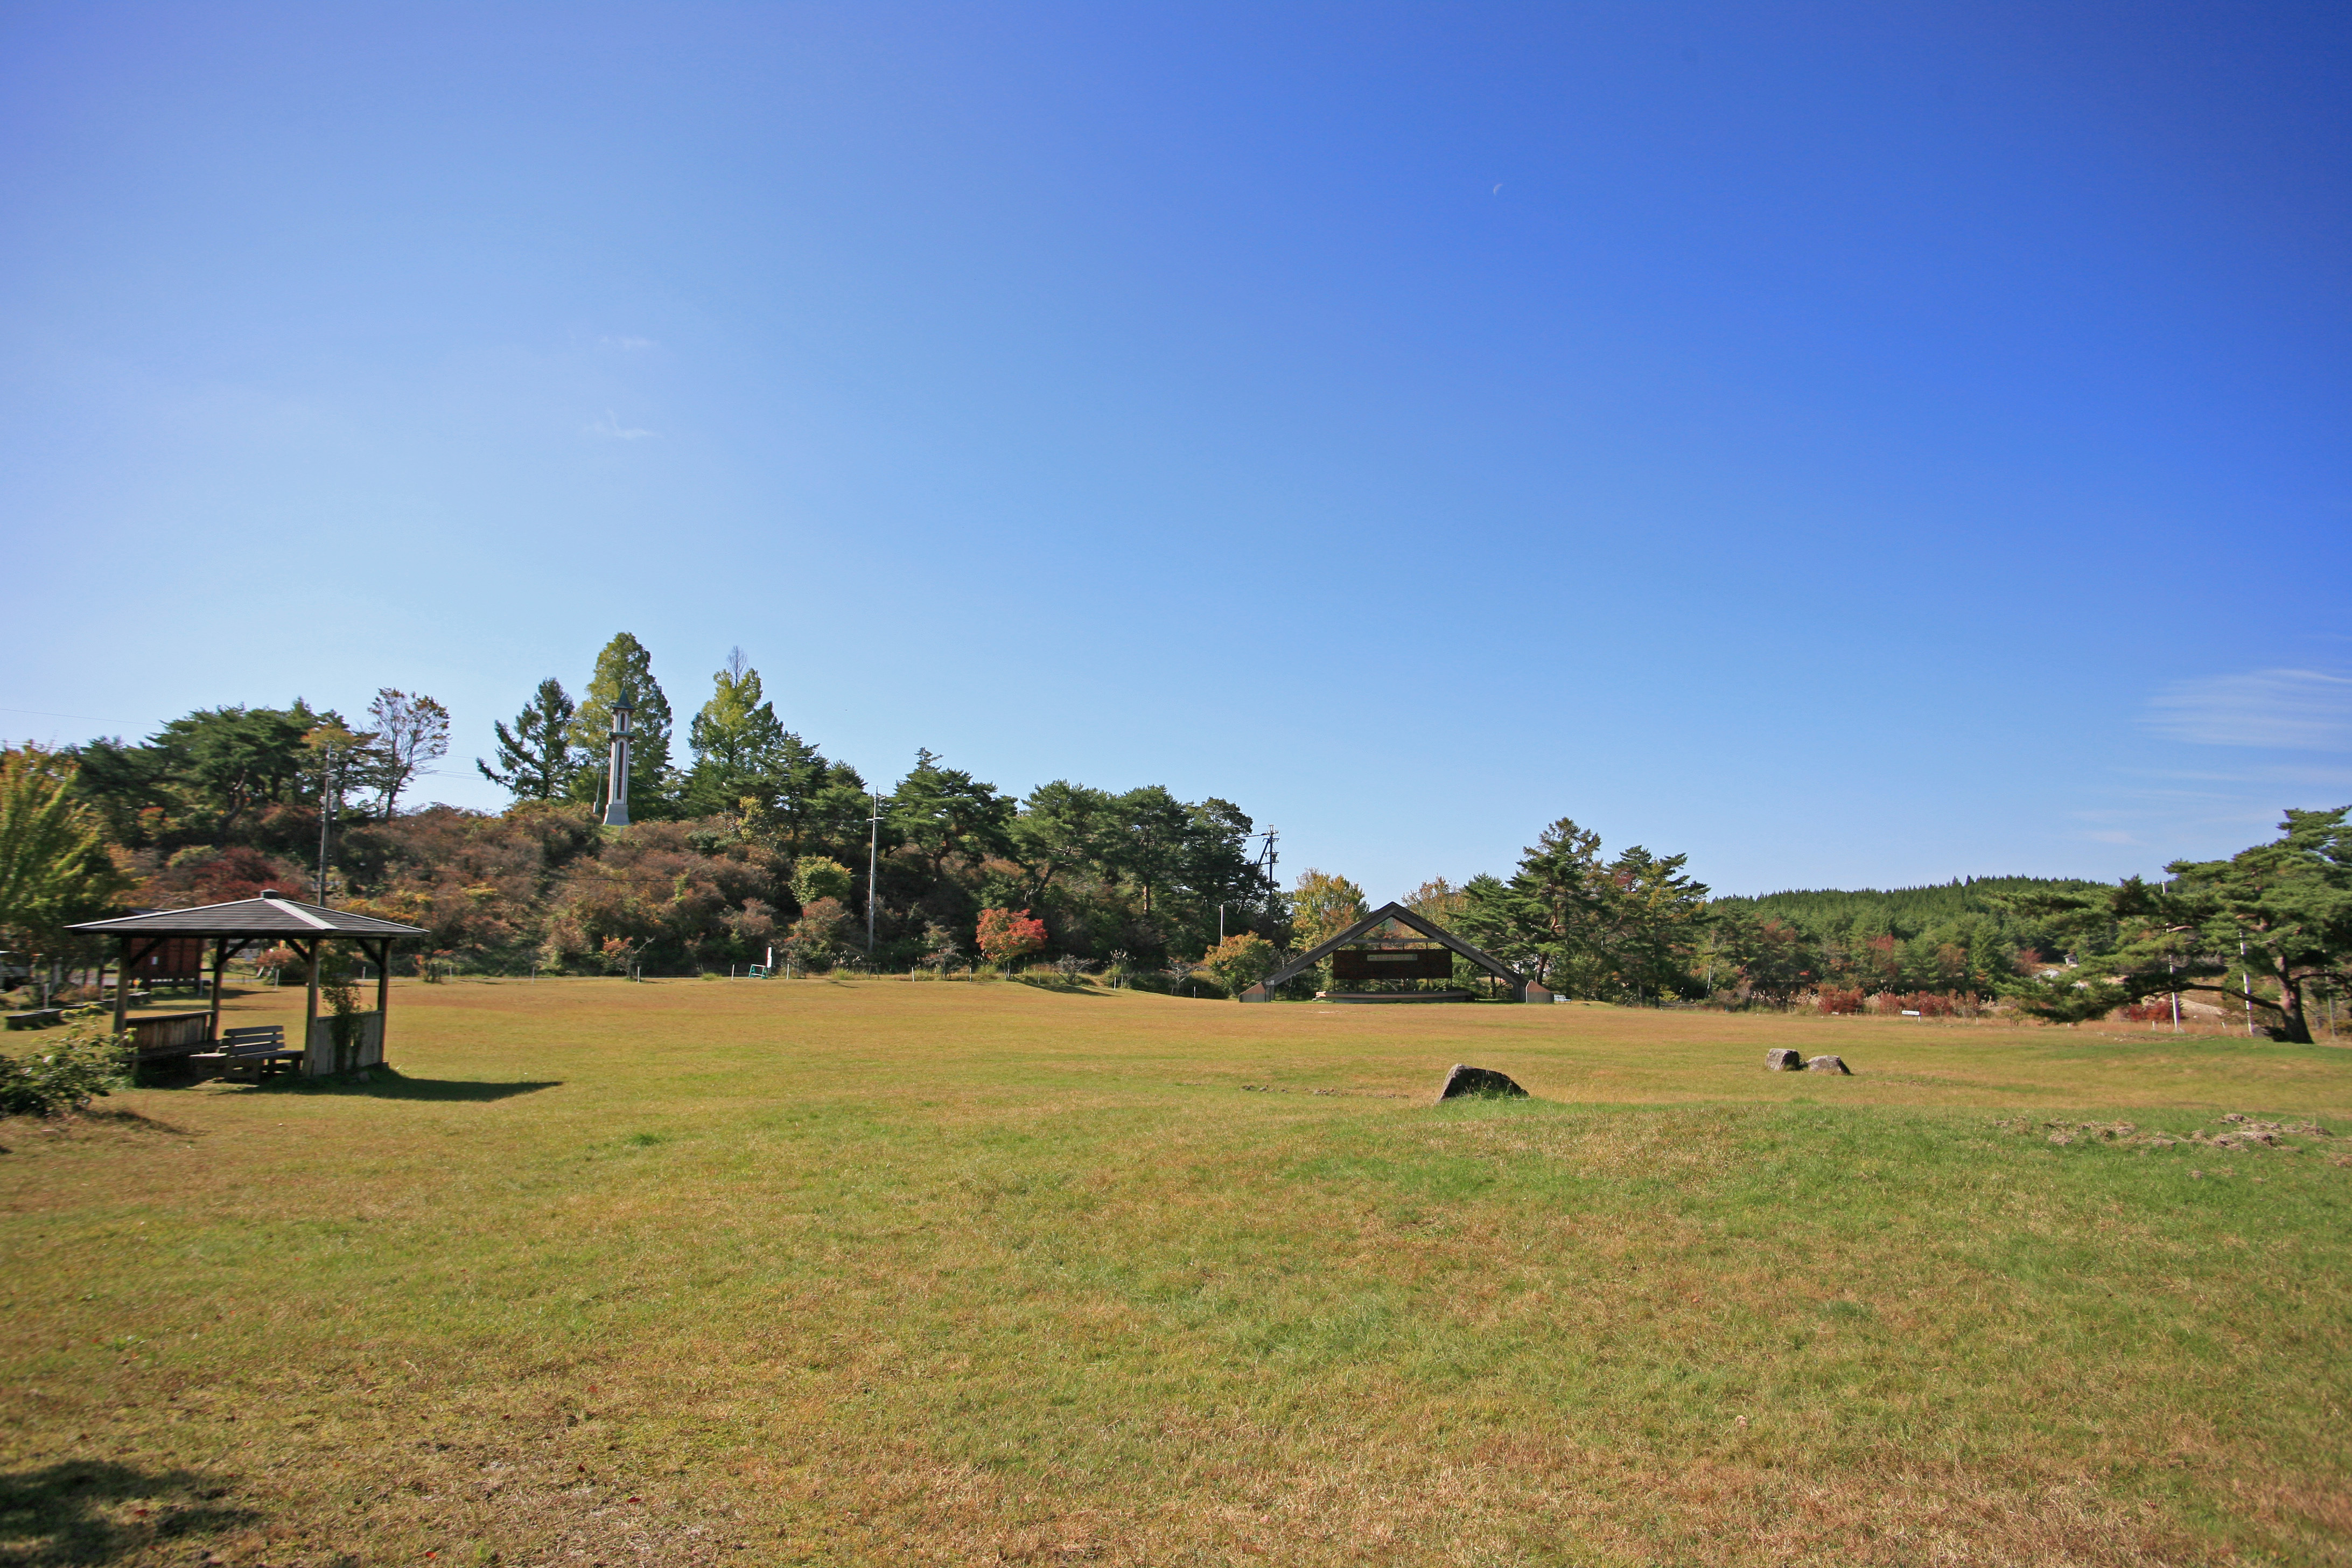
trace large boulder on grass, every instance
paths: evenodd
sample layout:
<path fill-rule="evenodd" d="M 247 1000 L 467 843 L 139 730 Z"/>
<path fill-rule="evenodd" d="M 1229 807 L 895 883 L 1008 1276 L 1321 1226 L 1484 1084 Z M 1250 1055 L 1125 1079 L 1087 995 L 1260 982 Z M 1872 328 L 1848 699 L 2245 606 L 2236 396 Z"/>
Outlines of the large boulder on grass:
<path fill-rule="evenodd" d="M 1527 1098 L 1527 1091 L 1507 1075 L 1494 1070 L 1457 1064 L 1452 1068 L 1441 1092 L 1440 1100 L 1475 1096 Z"/>
<path fill-rule="evenodd" d="M 1767 1052 L 1767 1071 L 1801 1071 L 1805 1069 L 1805 1060 L 1801 1052 L 1795 1049 L 1773 1048 Z"/>
<path fill-rule="evenodd" d="M 1838 1074 L 1851 1076 L 1851 1070 L 1839 1056 L 1832 1055 L 1822 1055 L 1811 1058 L 1804 1064 L 1807 1072 Z"/>

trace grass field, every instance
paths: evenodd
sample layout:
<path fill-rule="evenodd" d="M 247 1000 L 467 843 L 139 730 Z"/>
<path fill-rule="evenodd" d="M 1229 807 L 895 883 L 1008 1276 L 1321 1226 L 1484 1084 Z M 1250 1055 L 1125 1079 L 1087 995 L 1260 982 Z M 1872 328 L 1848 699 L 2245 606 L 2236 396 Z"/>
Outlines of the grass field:
<path fill-rule="evenodd" d="M 2109 1141 L 2081 1122 L 2221 1131 L 2224 1112 L 2352 1132 L 2352 1052 L 2256 1041 L 1570 1007 L 1270 1006 L 907 981 L 401 984 L 391 1017 L 394 1075 L 370 1085 L 139 1089 L 66 1129 L 1 1122 L 0 1563 L 2352 1563 L 2352 1140 L 2289 1132 L 2279 1150 Z M 1534 1100 L 1429 1103 L 1455 1060 L 1513 1073 Z M 1841 1052 L 1856 1077 L 1764 1074 L 1765 1049 Z M 238 999 L 240 1022 L 299 1009 L 292 991 Z"/>

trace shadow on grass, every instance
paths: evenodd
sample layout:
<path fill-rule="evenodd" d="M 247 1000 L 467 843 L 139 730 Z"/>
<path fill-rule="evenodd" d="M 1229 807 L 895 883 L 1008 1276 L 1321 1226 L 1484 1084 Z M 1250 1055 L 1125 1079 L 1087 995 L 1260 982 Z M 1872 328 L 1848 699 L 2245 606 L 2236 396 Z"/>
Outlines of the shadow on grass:
<path fill-rule="evenodd" d="M 255 1523 L 259 1517 L 251 1510 L 217 1503 L 226 1490 L 210 1479 L 185 1470 L 149 1471 L 110 1462 L 71 1460 L 35 1469 L 0 1472 L 0 1564 L 7 1568 L 48 1568 L 52 1565 L 113 1563 L 150 1553 L 175 1539 L 213 1534 Z"/>
<path fill-rule="evenodd" d="M 46 1118 L 16 1117 L 0 1122 L 0 1127 L 14 1132 L 70 1139 L 95 1131 L 116 1131 L 127 1133 L 154 1133 L 180 1138 L 196 1136 L 191 1130 L 126 1109 L 88 1107 Z M 12 1152 L 8 1146 L 0 1143 L 0 1155 Z"/>
<path fill-rule="evenodd" d="M 380 1067 L 344 1078 L 308 1079 L 288 1074 L 268 1079 L 252 1092 L 269 1094 L 365 1096 L 396 1100 L 448 1102 L 477 1102 L 499 1100 L 557 1087 L 563 1080 L 478 1081 L 411 1078 L 387 1067 Z"/>
<path fill-rule="evenodd" d="M 1059 995 L 1103 998 L 1108 995 L 1108 992 L 1087 984 L 1082 981 L 1064 981 L 1056 977 L 1051 979 L 1025 976 L 1014 976 L 1005 983 Z"/>

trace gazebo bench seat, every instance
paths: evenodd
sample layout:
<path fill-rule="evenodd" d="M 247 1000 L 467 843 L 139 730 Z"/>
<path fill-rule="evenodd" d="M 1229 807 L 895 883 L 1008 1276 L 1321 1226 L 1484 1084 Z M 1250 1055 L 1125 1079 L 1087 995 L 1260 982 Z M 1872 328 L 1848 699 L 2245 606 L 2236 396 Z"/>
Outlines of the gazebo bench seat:
<path fill-rule="evenodd" d="M 259 1082 L 265 1075 L 299 1065 L 304 1053 L 286 1047 L 282 1025 L 240 1026 L 225 1032 L 219 1050 L 197 1054 L 190 1058 L 203 1071 L 212 1069 L 229 1081 Z"/>

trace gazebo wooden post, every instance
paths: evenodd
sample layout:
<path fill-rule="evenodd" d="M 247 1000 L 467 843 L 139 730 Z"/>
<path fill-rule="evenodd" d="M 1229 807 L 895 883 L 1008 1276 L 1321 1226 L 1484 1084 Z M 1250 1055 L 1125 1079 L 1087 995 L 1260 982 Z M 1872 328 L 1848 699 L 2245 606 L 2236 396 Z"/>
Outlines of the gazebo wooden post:
<path fill-rule="evenodd" d="M 129 979 L 132 964 L 131 954 L 133 938 L 131 934 L 125 934 L 120 940 L 117 967 L 117 985 L 112 1016 L 113 1032 L 118 1037 L 125 1032 L 127 1025 Z"/>
<path fill-rule="evenodd" d="M 389 955 L 391 938 L 383 938 L 375 943 L 378 970 L 376 1005 L 379 1059 L 383 1059 L 385 1049 L 385 1036 L 389 1022 L 384 1016 L 388 1007 L 389 987 Z"/>
<path fill-rule="evenodd" d="M 321 940 L 314 936 L 308 944 L 308 981 L 306 988 L 306 1016 L 302 1042 L 304 1057 L 303 1068 L 305 1076 L 315 1076 L 310 1058 L 318 1014 Z"/>
<path fill-rule="evenodd" d="M 227 959 L 227 937 L 222 936 L 214 940 L 213 973 L 206 1039 L 211 1042 L 217 1042 L 219 1036 L 219 1025 L 226 965 Z"/>

